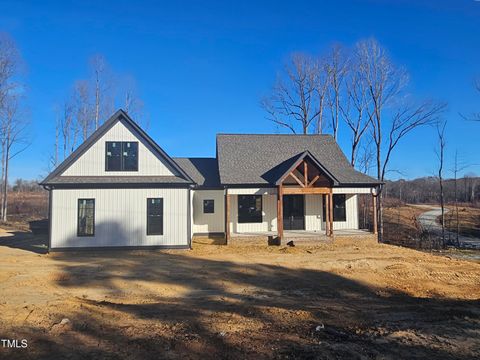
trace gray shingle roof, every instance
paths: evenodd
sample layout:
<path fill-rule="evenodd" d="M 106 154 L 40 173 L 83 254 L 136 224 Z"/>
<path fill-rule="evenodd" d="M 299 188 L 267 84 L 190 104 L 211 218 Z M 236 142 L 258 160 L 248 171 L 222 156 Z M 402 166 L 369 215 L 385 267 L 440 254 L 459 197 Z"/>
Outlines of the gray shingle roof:
<path fill-rule="evenodd" d="M 208 188 L 217 188 L 221 187 L 218 170 L 217 158 L 172 158 L 194 181 L 198 186 Z"/>
<path fill-rule="evenodd" d="M 331 135 L 265 135 L 259 134 L 255 135 L 245 134 L 218 134 L 217 139 L 217 149 L 220 180 L 222 184 L 234 185 L 245 184 L 274 184 L 274 179 L 307 150 L 331 174 L 335 181 L 334 185 L 338 186 L 347 185 L 370 185 L 379 184 L 378 180 L 357 171 L 352 167 Z"/>

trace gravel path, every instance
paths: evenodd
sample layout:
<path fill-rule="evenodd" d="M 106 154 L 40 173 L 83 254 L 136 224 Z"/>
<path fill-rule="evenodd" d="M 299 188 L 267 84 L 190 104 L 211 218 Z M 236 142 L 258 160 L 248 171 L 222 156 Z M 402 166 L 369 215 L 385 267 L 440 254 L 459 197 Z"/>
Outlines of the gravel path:
<path fill-rule="evenodd" d="M 441 207 L 435 207 L 421 214 L 418 219 L 424 229 L 436 235 L 441 236 L 442 230 L 441 225 L 437 222 L 437 218 L 441 215 Z M 480 249 L 480 238 L 470 237 L 460 235 L 459 238 L 460 248 Z M 454 242 L 456 238 L 456 234 L 452 232 L 446 231 L 446 239 L 450 238 Z M 450 210 L 445 209 L 447 213 Z"/>

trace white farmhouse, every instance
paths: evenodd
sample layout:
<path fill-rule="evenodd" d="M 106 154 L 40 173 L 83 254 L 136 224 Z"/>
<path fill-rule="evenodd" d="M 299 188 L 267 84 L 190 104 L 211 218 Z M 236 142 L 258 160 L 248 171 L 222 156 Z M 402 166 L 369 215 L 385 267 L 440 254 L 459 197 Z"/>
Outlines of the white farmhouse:
<path fill-rule="evenodd" d="M 331 236 L 336 231 L 359 231 L 357 194 L 374 193 L 380 182 L 355 170 L 350 164 L 332 137 L 328 135 L 237 135 L 223 134 L 217 135 L 216 158 L 171 158 L 123 111 L 119 110 L 40 183 L 50 192 L 50 230 L 49 249 L 54 250 L 107 247 L 142 247 L 190 248 L 192 236 L 199 234 L 223 234 L 227 240 L 251 236 L 273 236 L 281 240 L 291 237 L 316 236 Z M 371 231 L 376 234 L 376 220 Z"/>

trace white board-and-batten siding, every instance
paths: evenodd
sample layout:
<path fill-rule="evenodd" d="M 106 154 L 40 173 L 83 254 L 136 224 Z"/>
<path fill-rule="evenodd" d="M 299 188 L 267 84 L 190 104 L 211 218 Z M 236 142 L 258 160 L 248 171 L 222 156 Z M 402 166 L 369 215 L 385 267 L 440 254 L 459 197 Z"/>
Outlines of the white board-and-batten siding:
<path fill-rule="evenodd" d="M 238 195 L 231 195 L 231 206 L 230 211 L 231 215 L 230 228 L 232 232 L 245 233 L 268 232 L 277 231 L 277 195 L 262 195 L 262 223 L 238 223 Z M 323 221 L 323 212 L 322 195 L 314 194 L 306 194 L 304 203 L 305 209 L 305 231 L 325 231 L 325 224 Z M 358 229 L 358 212 L 357 195 L 351 194 L 346 194 L 346 221 L 334 221 L 333 228 L 335 230 Z"/>
<path fill-rule="evenodd" d="M 136 136 L 128 124 L 122 120 L 119 121 L 101 137 L 83 154 L 60 175 L 65 176 L 166 176 L 179 175 L 162 160 L 156 155 L 156 151 L 140 137 Z M 107 141 L 113 141 L 138 142 L 138 171 L 106 171 L 105 166 L 105 147 Z"/>
<path fill-rule="evenodd" d="M 113 246 L 130 247 L 153 246 L 188 247 L 190 243 L 189 212 L 189 189 L 107 189 L 58 189 L 52 190 L 51 198 L 52 202 L 51 215 L 51 232 L 50 245 L 51 249 L 60 248 L 105 247 Z M 95 236 L 77 236 L 78 199 L 95 199 Z M 163 198 L 163 235 L 147 235 L 147 198 Z"/>
<path fill-rule="evenodd" d="M 223 233 L 225 230 L 225 201 L 224 190 L 193 190 L 192 195 L 193 223 L 193 233 L 197 234 L 218 233 Z M 204 213 L 203 204 L 204 200 L 214 200 L 214 213 Z"/>

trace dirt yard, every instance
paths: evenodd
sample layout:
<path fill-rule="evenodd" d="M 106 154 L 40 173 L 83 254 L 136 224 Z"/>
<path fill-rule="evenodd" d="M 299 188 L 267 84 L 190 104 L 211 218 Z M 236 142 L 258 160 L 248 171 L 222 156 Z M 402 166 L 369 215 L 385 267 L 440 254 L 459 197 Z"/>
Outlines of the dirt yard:
<path fill-rule="evenodd" d="M 0 238 L 0 339 L 27 339 L 28 348 L 12 349 L 0 348 L 0 359 L 204 359 L 211 358 L 234 359 L 278 358 L 285 359 L 420 359 L 472 359 L 480 354 L 480 264 L 393 246 L 362 242 L 337 243 L 314 248 L 254 247 L 232 247 L 198 244 L 190 251 L 106 251 L 44 254 L 43 239 L 17 232 L 14 236 Z"/>
<path fill-rule="evenodd" d="M 480 208 L 476 208 L 464 206 L 459 206 L 458 217 L 459 228 L 459 232 L 461 235 L 473 237 L 480 237 Z M 451 206 L 449 207 L 450 211 L 446 215 L 445 222 L 447 229 L 455 233 L 457 229 L 456 214 L 455 207 Z"/>

